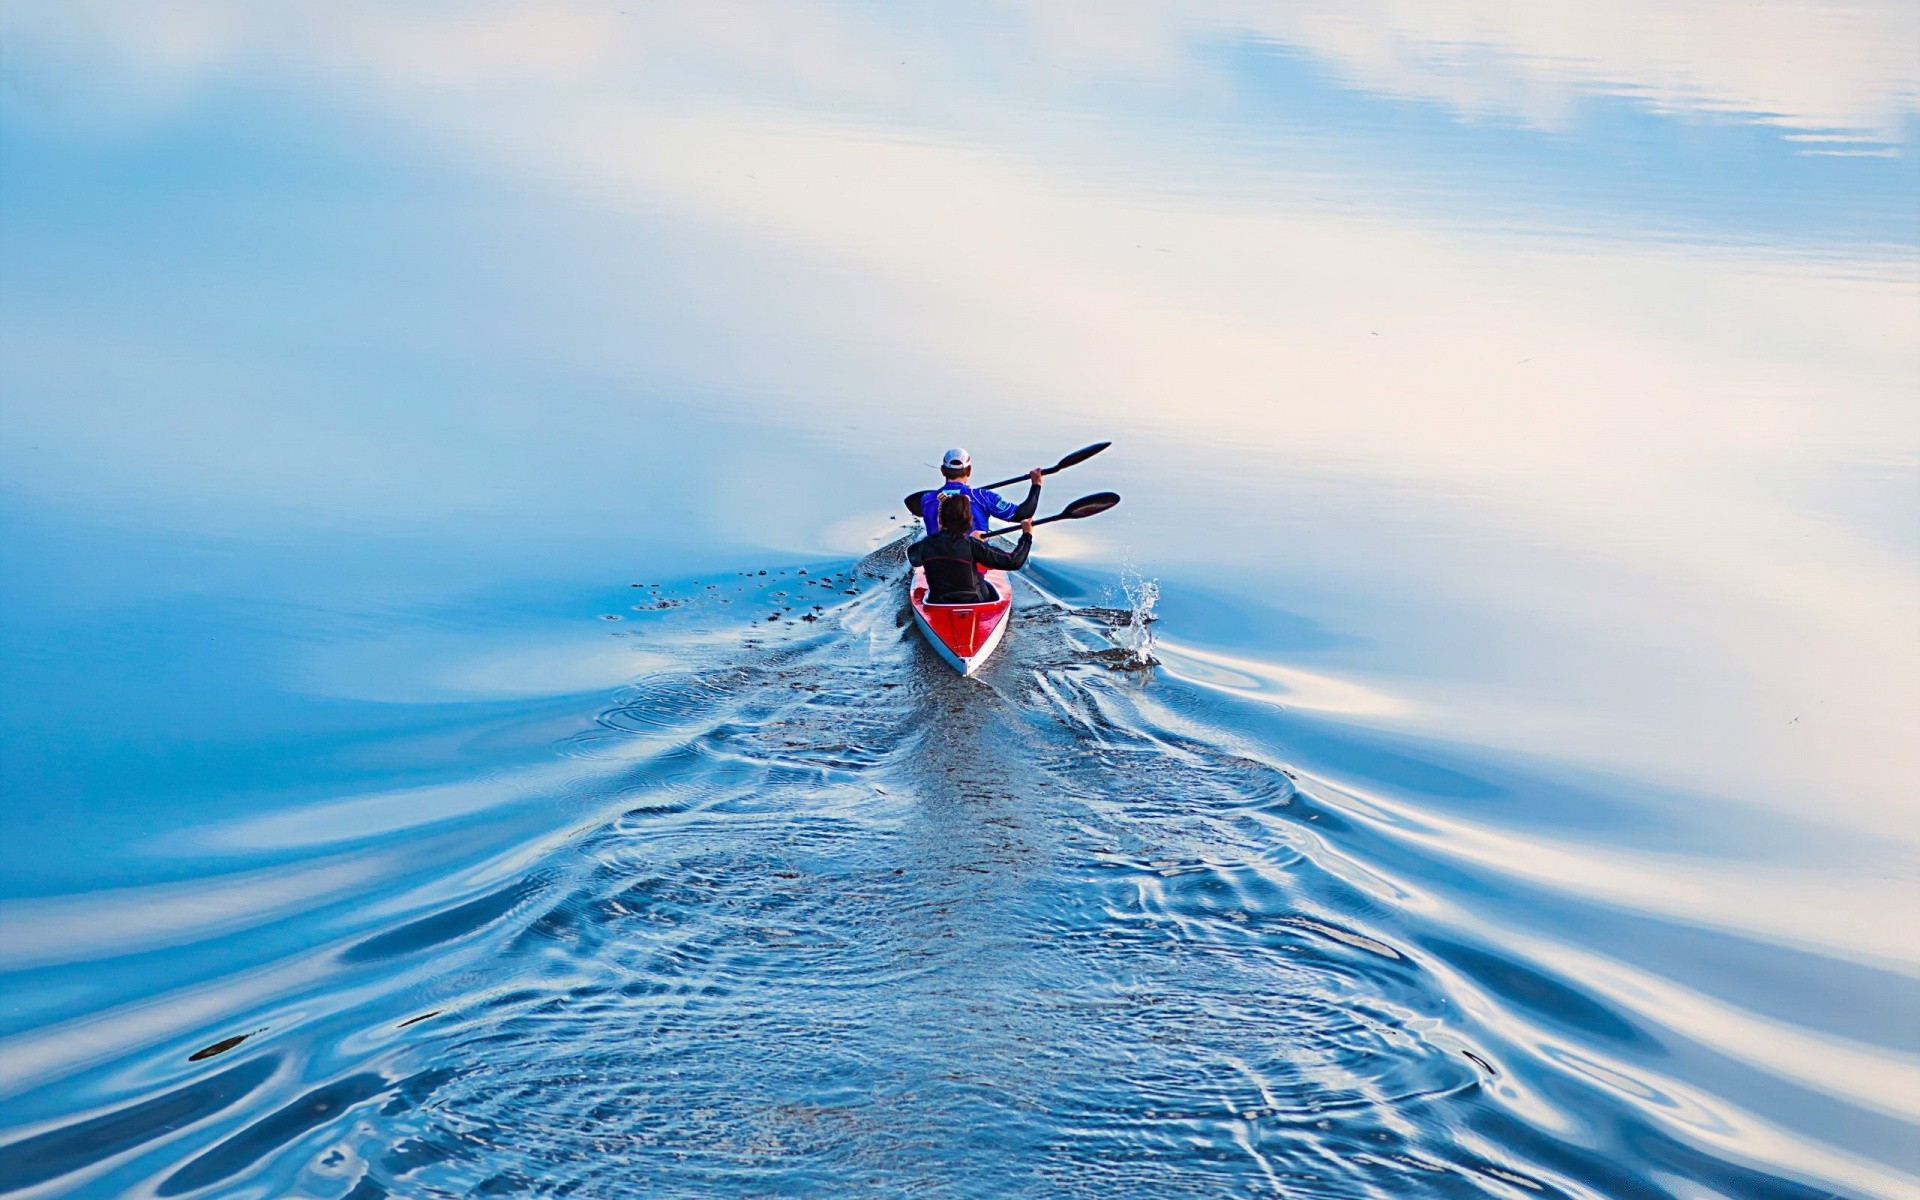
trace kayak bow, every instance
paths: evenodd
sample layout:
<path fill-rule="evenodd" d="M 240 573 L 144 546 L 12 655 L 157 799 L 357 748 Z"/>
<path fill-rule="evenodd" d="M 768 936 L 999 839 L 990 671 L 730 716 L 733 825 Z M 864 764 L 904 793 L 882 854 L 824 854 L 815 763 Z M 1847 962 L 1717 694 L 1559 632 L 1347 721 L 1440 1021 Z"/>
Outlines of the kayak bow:
<path fill-rule="evenodd" d="M 916 624 L 939 655 L 963 676 L 973 675 L 998 648 L 1009 623 L 1012 598 L 1011 582 L 1006 572 L 997 570 L 984 572 L 983 579 L 999 598 L 992 601 L 955 604 L 935 604 L 927 602 L 927 585 L 923 568 L 915 568 L 909 582 L 909 596 Z"/>

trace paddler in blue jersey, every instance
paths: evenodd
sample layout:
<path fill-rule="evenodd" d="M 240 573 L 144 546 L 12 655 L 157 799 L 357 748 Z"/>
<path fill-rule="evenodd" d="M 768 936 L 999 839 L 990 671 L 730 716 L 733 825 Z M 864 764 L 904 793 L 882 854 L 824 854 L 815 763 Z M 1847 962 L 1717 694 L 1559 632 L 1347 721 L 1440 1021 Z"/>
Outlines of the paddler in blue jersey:
<path fill-rule="evenodd" d="M 1030 489 L 1024 500 L 1017 506 L 988 489 L 973 489 L 967 482 L 973 472 L 970 457 L 965 448 L 952 448 L 945 451 L 942 457 L 941 473 L 946 481 L 940 489 L 924 493 L 921 499 L 921 514 L 929 536 L 941 532 L 940 505 L 946 496 L 956 493 L 966 494 L 971 502 L 973 531 L 978 534 L 989 528 L 990 521 L 1020 522 L 1032 519 L 1037 509 L 1044 471 L 1036 467 L 1029 472 Z"/>

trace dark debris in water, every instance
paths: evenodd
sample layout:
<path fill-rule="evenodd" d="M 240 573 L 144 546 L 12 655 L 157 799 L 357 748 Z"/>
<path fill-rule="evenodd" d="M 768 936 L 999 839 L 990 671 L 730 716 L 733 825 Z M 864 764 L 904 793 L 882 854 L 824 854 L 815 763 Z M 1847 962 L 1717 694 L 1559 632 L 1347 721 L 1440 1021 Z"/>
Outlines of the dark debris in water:
<path fill-rule="evenodd" d="M 1143 657 L 1131 650 L 1121 647 L 1110 647 L 1088 653 L 1090 657 L 1111 670 L 1127 672 L 1147 672 L 1160 665 L 1159 661 L 1150 655 Z"/>
<path fill-rule="evenodd" d="M 855 571 L 859 577 L 880 579 L 897 578 L 904 574 L 906 566 L 906 549 L 912 539 L 904 536 L 867 554 L 856 564 Z"/>
<path fill-rule="evenodd" d="M 262 1030 L 255 1030 L 248 1033 L 230 1036 L 219 1040 L 189 1055 L 187 1061 L 194 1062 L 203 1061 L 233 1049 Z"/>
<path fill-rule="evenodd" d="M 1074 609 L 1075 614 L 1089 620 L 1115 628 L 1123 628 L 1133 625 L 1139 618 L 1133 609 L 1096 606 L 1084 606 Z M 1158 616 L 1147 615 L 1142 623 L 1151 624 L 1158 621 Z"/>

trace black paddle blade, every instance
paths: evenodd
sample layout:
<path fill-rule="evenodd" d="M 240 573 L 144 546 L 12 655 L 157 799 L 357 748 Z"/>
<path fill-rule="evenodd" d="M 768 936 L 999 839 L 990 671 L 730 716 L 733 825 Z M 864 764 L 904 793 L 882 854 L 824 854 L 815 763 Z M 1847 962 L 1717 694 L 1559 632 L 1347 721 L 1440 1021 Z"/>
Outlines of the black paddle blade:
<path fill-rule="evenodd" d="M 924 499 L 929 493 L 925 491 L 919 491 L 905 496 L 904 505 L 909 512 L 917 518 L 921 516 Z"/>
<path fill-rule="evenodd" d="M 1073 466 L 1090 458 L 1111 446 L 1112 442 L 1101 442 L 1088 446 L 1064 456 L 1051 470 L 1058 471 Z"/>
<path fill-rule="evenodd" d="M 1093 516 L 1112 508 L 1120 502 L 1121 498 L 1118 493 L 1104 492 L 1086 496 L 1072 502 L 1061 511 L 1055 519 L 1075 520 Z"/>

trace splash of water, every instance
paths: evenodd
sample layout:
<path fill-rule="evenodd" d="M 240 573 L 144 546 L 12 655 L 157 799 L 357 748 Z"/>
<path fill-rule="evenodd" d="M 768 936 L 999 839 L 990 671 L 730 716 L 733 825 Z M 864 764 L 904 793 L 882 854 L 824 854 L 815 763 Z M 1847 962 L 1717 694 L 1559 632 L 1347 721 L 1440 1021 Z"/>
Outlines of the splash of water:
<path fill-rule="evenodd" d="M 1123 573 L 1120 586 L 1126 601 L 1129 614 L 1126 624 L 1116 628 L 1112 635 L 1117 644 L 1129 653 L 1128 665 L 1139 668 L 1155 666 L 1158 660 L 1153 656 L 1154 638 L 1151 626 L 1156 619 L 1156 608 L 1160 593 L 1157 581 L 1145 577 L 1129 566 Z"/>

